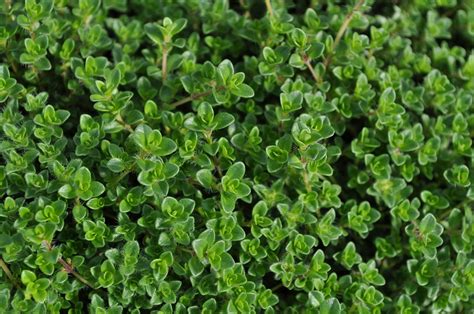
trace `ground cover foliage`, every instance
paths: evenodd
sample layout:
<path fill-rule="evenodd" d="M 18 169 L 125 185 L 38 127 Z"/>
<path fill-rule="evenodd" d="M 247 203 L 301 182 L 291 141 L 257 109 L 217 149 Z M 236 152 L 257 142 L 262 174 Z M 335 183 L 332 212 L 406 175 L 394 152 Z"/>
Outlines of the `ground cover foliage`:
<path fill-rule="evenodd" d="M 312 0 L 214 0 L 6 0 L 0 6 L 0 311 L 4 313 L 467 313 L 474 308 L 473 138 L 474 134 L 474 2 L 457 0 Z"/>

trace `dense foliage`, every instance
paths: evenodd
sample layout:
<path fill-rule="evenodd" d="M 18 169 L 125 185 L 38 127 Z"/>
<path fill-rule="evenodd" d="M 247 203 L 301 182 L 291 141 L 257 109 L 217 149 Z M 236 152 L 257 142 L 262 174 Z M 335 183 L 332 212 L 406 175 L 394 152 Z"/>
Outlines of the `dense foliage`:
<path fill-rule="evenodd" d="M 466 313 L 474 308 L 474 146 L 474 1 L 464 0 L 239 0 L 3 0 L 0 21 L 0 313 L 376 313 Z"/>

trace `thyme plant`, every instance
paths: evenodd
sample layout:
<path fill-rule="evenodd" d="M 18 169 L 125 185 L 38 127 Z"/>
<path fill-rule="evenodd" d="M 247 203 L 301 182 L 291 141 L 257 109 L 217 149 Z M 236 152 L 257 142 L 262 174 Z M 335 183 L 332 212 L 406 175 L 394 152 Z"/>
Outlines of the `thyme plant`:
<path fill-rule="evenodd" d="M 474 2 L 467 0 L 211 0 L 3 0 L 0 11 L 0 313 L 324 313 L 469 313 L 474 307 L 474 149 Z"/>

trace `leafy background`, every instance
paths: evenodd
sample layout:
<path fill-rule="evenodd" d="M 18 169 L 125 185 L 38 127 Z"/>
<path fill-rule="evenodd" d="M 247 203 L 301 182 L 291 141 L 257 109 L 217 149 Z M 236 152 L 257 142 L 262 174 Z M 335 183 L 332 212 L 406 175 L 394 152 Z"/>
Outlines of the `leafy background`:
<path fill-rule="evenodd" d="M 6 1 L 0 7 L 0 254 L 0 308 L 3 313 L 124 313 L 316 313 L 468 313 L 474 306 L 473 214 L 474 58 L 474 5 L 473 1 L 439 0 L 348 1 L 222 0 L 40 0 Z"/>

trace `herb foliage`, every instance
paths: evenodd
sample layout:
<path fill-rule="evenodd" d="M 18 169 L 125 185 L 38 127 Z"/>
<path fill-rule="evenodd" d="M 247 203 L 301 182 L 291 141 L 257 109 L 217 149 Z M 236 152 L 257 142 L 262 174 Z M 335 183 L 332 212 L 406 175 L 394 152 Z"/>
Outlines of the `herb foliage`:
<path fill-rule="evenodd" d="M 458 0 L 399 0 L 312 1 L 278 0 L 5 0 L 0 6 L 0 307 L 2 313 L 337 313 L 467 313 L 474 308 L 474 148 L 474 2 Z"/>

